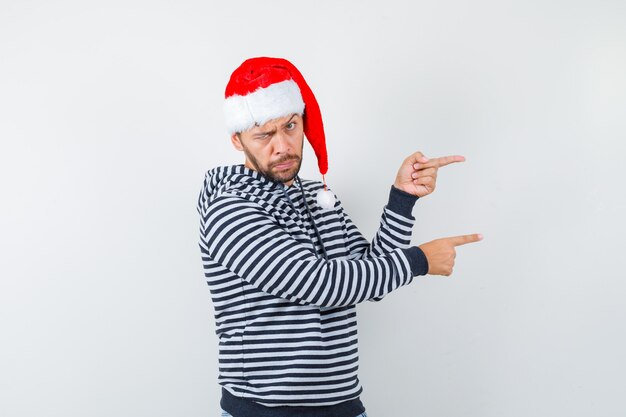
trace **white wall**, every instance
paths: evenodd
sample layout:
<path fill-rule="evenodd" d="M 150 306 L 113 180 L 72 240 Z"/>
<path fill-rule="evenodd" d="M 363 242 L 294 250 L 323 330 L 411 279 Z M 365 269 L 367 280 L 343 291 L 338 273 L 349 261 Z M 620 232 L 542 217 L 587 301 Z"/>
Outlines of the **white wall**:
<path fill-rule="evenodd" d="M 483 232 L 485 241 L 460 248 L 453 277 L 422 277 L 379 302 L 359 306 L 363 399 L 371 417 L 406 415 L 485 417 L 495 416 L 616 416 L 625 414 L 623 377 L 626 367 L 624 242 L 626 121 L 626 2 L 615 0 L 531 1 L 449 0 L 427 2 L 161 1 L 1 1 L 0 6 L 0 276 L 0 416 L 218 416 L 217 353 L 211 302 L 203 277 L 197 240 L 196 200 L 205 171 L 214 165 L 242 162 L 241 155 L 231 148 L 222 120 L 221 103 L 229 73 L 248 56 L 284 56 L 299 66 L 318 97 L 325 120 L 330 160 L 329 182 L 365 235 L 372 236 L 400 161 L 416 149 L 430 155 L 463 154 L 468 161 L 441 169 L 437 192 L 418 202 L 414 244 L 449 235 Z M 307 153 L 303 176 L 318 179 L 311 151 Z"/>

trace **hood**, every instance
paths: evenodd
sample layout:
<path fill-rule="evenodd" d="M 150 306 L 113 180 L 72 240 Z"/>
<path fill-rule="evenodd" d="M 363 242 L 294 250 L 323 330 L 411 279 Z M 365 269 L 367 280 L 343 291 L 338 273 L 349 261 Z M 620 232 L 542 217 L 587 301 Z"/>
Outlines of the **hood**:
<path fill-rule="evenodd" d="M 237 165 L 225 166 L 218 166 L 206 172 L 205 179 L 205 186 L 207 194 L 215 197 L 225 191 L 236 189 L 240 189 L 242 185 L 254 186 L 269 191 L 281 186 L 280 185 L 255 171 L 248 168 L 241 164 Z"/>
<path fill-rule="evenodd" d="M 283 183 L 274 181 L 255 171 L 246 167 L 242 164 L 237 165 L 223 166 L 216 167 L 206 172 L 203 186 L 200 194 L 197 208 L 200 213 L 205 210 L 212 201 L 221 195 L 225 193 L 242 196 L 256 200 L 261 200 L 274 206 L 279 205 L 281 206 L 286 203 L 285 199 L 299 191 L 299 187 L 295 185 L 291 187 L 286 187 Z M 305 181 L 307 184 L 311 181 Z"/>

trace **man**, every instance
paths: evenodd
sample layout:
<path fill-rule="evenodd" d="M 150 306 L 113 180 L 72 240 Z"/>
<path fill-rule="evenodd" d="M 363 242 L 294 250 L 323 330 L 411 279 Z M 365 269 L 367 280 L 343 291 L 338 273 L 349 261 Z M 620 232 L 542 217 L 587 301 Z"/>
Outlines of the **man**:
<path fill-rule="evenodd" d="M 417 246 L 410 246 L 412 227 L 415 219 L 411 213 L 416 200 L 433 192 L 439 167 L 465 160 L 460 156 L 428 159 L 419 152 L 410 155 L 401 165 L 382 215 L 380 227 L 371 244 L 361 234 L 324 183 L 298 178 L 305 136 L 314 148 L 321 174 L 327 173 L 327 158 L 321 114 L 314 96 L 298 70 L 286 60 L 274 58 L 251 58 L 234 71 L 226 89 L 225 116 L 234 147 L 245 154 L 245 164 L 219 167 L 207 172 L 198 202 L 201 223 L 199 244 L 206 278 L 211 292 L 219 341 L 219 382 L 222 386 L 221 404 L 224 416 L 245 417 L 350 417 L 365 416 L 365 409 L 359 398 L 362 390 L 358 377 L 358 354 L 355 305 L 366 300 L 379 301 L 388 293 L 410 283 L 418 274 L 450 275 L 454 264 L 455 246 L 480 240 L 480 234 L 440 239 Z"/>

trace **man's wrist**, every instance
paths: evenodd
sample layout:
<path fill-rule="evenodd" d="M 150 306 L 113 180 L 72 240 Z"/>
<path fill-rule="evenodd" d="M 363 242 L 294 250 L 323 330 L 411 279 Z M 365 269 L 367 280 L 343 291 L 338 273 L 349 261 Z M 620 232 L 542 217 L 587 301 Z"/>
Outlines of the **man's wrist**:
<path fill-rule="evenodd" d="M 408 248 L 403 250 L 407 256 L 410 264 L 411 270 L 413 276 L 424 275 L 428 274 L 429 267 L 428 260 L 425 254 L 422 249 L 416 246 L 412 246 Z"/>
<path fill-rule="evenodd" d="M 393 185 L 392 185 L 390 190 L 389 199 L 387 206 L 387 208 L 395 213 L 411 218 L 412 216 L 412 210 L 416 202 L 420 197 L 413 195 L 401 190 Z"/>

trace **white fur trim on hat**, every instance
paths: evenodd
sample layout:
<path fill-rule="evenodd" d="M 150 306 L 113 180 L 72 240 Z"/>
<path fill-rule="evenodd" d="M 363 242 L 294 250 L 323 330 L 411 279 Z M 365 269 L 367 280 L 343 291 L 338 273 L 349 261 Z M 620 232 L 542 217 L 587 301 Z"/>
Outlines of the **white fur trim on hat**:
<path fill-rule="evenodd" d="M 234 95 L 225 99 L 224 104 L 224 112 L 226 124 L 229 134 L 245 131 L 257 125 L 261 125 L 272 119 L 286 116 L 294 113 L 303 114 L 305 105 L 303 101 L 299 87 L 293 80 L 285 80 L 271 85 L 265 88 L 260 88 L 246 96 Z"/>

